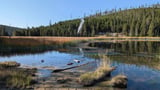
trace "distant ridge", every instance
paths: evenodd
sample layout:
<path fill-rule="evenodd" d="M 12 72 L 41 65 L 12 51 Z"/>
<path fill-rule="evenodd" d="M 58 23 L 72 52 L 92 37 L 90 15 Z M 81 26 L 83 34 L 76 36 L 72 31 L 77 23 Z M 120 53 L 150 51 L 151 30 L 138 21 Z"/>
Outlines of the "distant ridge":
<path fill-rule="evenodd" d="M 11 26 L 4 25 L 0 25 L 0 36 L 14 36 L 14 31 L 21 30 L 24 28 L 20 28 Z"/>

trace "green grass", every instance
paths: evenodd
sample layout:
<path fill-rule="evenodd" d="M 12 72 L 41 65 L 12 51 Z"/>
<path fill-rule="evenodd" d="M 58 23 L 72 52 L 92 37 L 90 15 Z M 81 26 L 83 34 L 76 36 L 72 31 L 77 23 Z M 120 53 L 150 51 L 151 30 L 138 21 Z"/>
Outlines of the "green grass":
<path fill-rule="evenodd" d="M 32 85 L 33 81 L 32 76 L 29 74 L 28 74 L 26 70 L 16 69 L 0 69 L 1 70 L 0 75 L 0 79 L 1 83 L 0 87 L 4 87 L 15 88 L 26 88 L 28 86 Z"/>
<path fill-rule="evenodd" d="M 34 81 L 33 76 L 32 76 L 36 71 L 36 69 L 29 69 L 17 68 L 20 64 L 16 62 L 10 61 L 12 62 L 1 62 L 0 65 L 0 89 L 1 87 L 6 88 L 18 88 L 16 89 L 26 88 L 32 85 L 33 85 Z"/>

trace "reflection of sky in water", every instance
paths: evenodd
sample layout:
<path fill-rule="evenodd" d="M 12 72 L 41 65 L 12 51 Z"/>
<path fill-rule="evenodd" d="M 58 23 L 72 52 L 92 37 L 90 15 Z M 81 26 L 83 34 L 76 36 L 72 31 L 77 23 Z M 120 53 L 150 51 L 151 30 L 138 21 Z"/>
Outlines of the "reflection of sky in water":
<path fill-rule="evenodd" d="M 110 61 L 114 61 L 112 63 L 113 66 L 118 66 L 117 70 L 116 70 L 112 72 L 112 76 L 114 76 L 118 74 L 125 74 L 128 78 L 128 88 L 126 89 L 133 90 L 160 90 L 160 71 L 155 69 L 152 69 L 146 66 L 139 66 L 132 64 L 130 64 L 120 63 L 113 60 Z M 0 57 L 0 61 L 14 60 L 24 65 L 40 67 L 48 66 L 59 67 L 63 68 L 67 66 L 67 63 L 73 62 L 73 59 L 85 60 L 80 63 L 81 64 L 83 64 L 91 61 L 95 59 L 84 57 L 83 58 L 81 54 L 74 54 L 62 53 L 54 51 L 49 51 L 51 52 L 45 52 L 45 53 L 30 55 L 32 54 L 24 55 L 20 55 L 8 57 Z M 89 64 L 91 65 L 87 65 L 84 67 L 82 67 L 74 69 L 72 70 L 82 70 L 91 71 L 95 70 L 96 67 L 97 69 L 97 65 L 101 63 L 97 60 L 97 64 L 95 63 Z M 39 71 L 42 77 L 46 77 L 50 76 L 51 70 L 39 69 Z M 41 60 L 44 60 L 44 63 L 41 63 Z M 76 65 L 80 65 L 77 63 L 73 64 Z M 70 67 L 69 65 L 68 67 Z"/>
<path fill-rule="evenodd" d="M 112 74 L 114 76 L 121 73 L 122 74 L 126 75 L 127 76 L 129 81 L 128 82 L 128 89 L 131 90 L 138 90 L 136 89 L 141 90 L 160 90 L 160 71 L 158 70 L 153 69 L 143 66 L 141 66 L 133 65 L 120 63 L 114 62 L 112 63 L 114 66 L 118 66 L 117 70 L 113 71 Z"/>
<path fill-rule="evenodd" d="M 42 77 L 46 77 L 44 78 L 49 77 L 50 77 L 52 72 L 52 70 L 42 69 L 38 69 L 38 71 L 39 75 L 37 76 Z"/>
<path fill-rule="evenodd" d="M 26 55 L 20 55 L 8 57 L 0 57 L 0 60 L 3 61 L 16 61 L 22 64 L 23 65 L 33 66 L 40 67 L 48 66 L 59 67 L 63 67 L 67 66 L 68 63 L 72 62 L 74 63 L 73 59 L 76 59 L 83 60 L 80 64 L 86 63 L 87 62 L 91 60 L 91 59 L 85 57 L 84 59 L 82 56 L 83 55 L 78 55 L 63 53 L 58 52 L 54 51 L 50 51 L 52 52 L 46 52 L 41 54 L 37 54 L 31 55 L 32 54 Z M 44 63 L 41 62 L 41 60 L 44 60 Z M 78 65 L 76 62 L 74 65 Z"/>
<path fill-rule="evenodd" d="M 77 53 L 76 55 L 72 54 L 62 53 L 55 51 L 49 51 L 51 52 L 47 52 L 39 54 L 32 54 L 34 55 L 29 54 L 25 55 L 19 55 L 7 57 L 0 57 L 0 61 L 16 61 L 22 64 L 20 65 L 23 66 L 28 66 L 40 68 L 38 70 L 39 75 L 38 73 L 39 78 L 40 77 L 47 77 L 51 75 L 52 70 L 50 70 L 42 68 L 43 67 L 49 67 L 64 68 L 69 67 L 76 66 L 84 64 L 88 62 L 91 62 L 95 59 L 85 58 L 87 57 L 82 57 L 82 55 L 80 54 L 78 55 Z M 82 66 L 84 67 L 80 67 L 76 69 L 72 69 L 75 70 L 79 70 L 77 71 L 81 70 L 88 71 L 95 70 L 96 67 L 92 65 L 94 65 L 97 63 L 93 63 L 93 64 Z M 82 61 L 79 63 L 77 63 L 72 60 L 77 59 Z M 67 64 L 69 63 L 73 63 L 73 65 L 68 66 Z M 44 61 L 42 64 L 41 60 L 45 60 Z M 92 68 L 88 68 L 89 65 Z"/>

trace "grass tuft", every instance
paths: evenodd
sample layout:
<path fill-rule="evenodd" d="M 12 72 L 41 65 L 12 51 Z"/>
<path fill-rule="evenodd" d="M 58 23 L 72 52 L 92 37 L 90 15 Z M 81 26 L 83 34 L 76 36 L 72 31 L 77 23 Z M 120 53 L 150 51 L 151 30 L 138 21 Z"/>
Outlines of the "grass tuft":
<path fill-rule="evenodd" d="M 19 67 L 20 65 L 21 64 L 14 61 L 6 61 L 4 62 L 0 62 L 0 67 Z"/>
<path fill-rule="evenodd" d="M 90 86 L 94 84 L 98 81 L 99 81 L 108 75 L 110 75 L 110 74 L 113 69 L 114 68 L 104 67 L 99 67 L 96 71 L 92 72 L 89 72 L 81 75 L 79 79 L 79 81 L 82 85 L 86 86 Z"/>
<path fill-rule="evenodd" d="M 0 88 L 16 88 L 18 89 L 25 88 L 32 85 L 34 82 L 33 82 L 34 80 L 32 75 L 36 72 L 36 69 L 28 69 L 18 68 L 16 67 L 20 66 L 20 64 L 16 62 L 12 61 L 10 62 L 1 62 L 0 65 L 1 69 L 0 67 Z M 13 68 L 8 68 L 8 67 L 12 67 Z"/>

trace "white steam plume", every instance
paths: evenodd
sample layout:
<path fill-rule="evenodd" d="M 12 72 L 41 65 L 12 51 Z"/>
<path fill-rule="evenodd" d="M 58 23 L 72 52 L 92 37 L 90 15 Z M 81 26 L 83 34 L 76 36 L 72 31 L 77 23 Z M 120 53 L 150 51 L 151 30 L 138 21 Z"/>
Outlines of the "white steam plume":
<path fill-rule="evenodd" d="M 79 25 L 77 33 L 79 34 L 85 21 L 83 20 L 85 19 L 81 19 L 80 25 Z"/>

